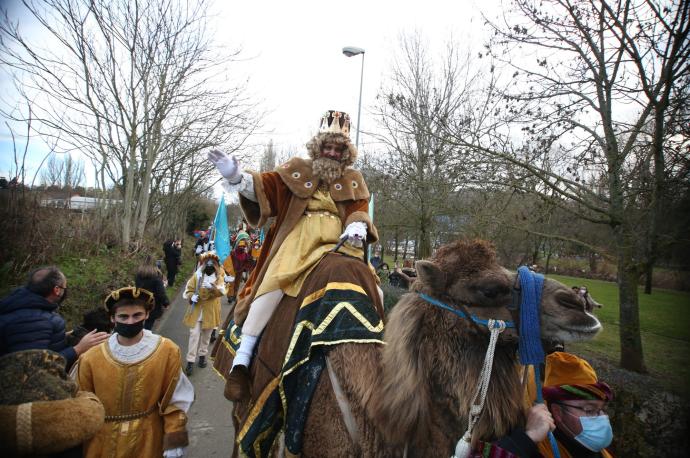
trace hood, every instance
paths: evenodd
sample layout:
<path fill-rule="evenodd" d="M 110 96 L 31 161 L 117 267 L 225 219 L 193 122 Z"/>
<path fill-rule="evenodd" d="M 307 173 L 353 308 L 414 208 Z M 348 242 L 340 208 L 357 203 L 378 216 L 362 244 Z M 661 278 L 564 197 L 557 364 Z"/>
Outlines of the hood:
<path fill-rule="evenodd" d="M 22 308 L 46 310 L 44 311 L 53 312 L 58 308 L 58 304 L 51 302 L 39 295 L 30 291 L 24 287 L 21 287 L 16 289 L 6 297 L 0 301 L 0 314 L 6 314 Z"/>

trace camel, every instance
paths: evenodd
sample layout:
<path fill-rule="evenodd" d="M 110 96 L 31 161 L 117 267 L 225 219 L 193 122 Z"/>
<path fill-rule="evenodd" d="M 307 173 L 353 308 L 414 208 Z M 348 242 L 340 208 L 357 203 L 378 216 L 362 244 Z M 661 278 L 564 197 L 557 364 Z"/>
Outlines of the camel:
<path fill-rule="evenodd" d="M 389 315 L 384 334 L 385 345 L 346 343 L 332 347 L 327 354 L 327 370 L 322 373 L 310 404 L 303 434 L 302 456 L 400 456 L 449 457 L 467 426 L 467 417 L 489 340 L 488 330 L 435 306 L 421 297 L 420 292 L 483 319 L 513 320 L 509 308 L 518 275 L 500 266 L 489 243 L 482 241 L 459 241 L 440 248 L 430 260 L 416 262 L 418 277 L 410 292 L 404 295 Z M 472 434 L 472 444 L 494 441 L 525 423 L 524 388 L 521 384 L 521 369 L 516 354 L 518 339 L 516 331 L 506 330 L 501 334 L 496 348 L 492 375 L 484 410 Z M 590 339 L 602 329 L 599 321 L 585 310 L 585 301 L 569 287 L 546 278 L 543 288 L 540 319 L 542 337 L 567 341 Z"/>

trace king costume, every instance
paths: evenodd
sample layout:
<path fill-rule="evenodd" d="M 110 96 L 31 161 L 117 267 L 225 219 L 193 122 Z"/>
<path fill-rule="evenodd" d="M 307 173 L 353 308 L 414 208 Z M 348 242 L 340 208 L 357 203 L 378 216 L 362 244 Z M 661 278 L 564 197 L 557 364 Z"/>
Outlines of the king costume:
<path fill-rule="evenodd" d="M 224 185 L 227 192 L 239 192 L 240 205 L 246 220 L 252 227 L 261 227 L 271 222 L 256 265 L 244 288 L 239 292 L 233 320 L 228 319 L 222 341 L 218 346 L 214 366 L 227 380 L 225 396 L 235 400 L 236 447 L 241 455 L 263 456 L 275 446 L 279 431 L 284 431 L 287 451 L 298 456 L 302 446 L 302 435 L 311 397 L 324 369 L 329 349 L 346 342 L 382 345 L 383 331 L 382 299 L 373 270 L 362 260 L 366 246 L 338 243 L 352 238 L 372 243 L 379 239 L 368 212 L 369 192 L 361 172 L 351 168 L 358 152 L 349 140 L 349 118 L 345 113 L 331 111 L 322 116 L 320 132 L 307 145 L 310 159 L 294 157 L 271 172 L 241 172 L 241 180 L 226 170 Z M 257 341 L 256 364 L 251 364 L 251 398 L 238 398 L 230 383 L 237 365 L 247 338 Z M 280 299 L 277 308 L 266 307 L 270 312 L 265 329 L 251 322 L 255 309 L 264 298 L 270 301 Z M 326 145 L 341 152 L 339 160 L 323 161 Z M 249 332 L 250 323 L 261 331 Z M 212 160 L 223 160 L 216 152 Z M 331 252 L 338 245 L 342 245 L 336 254 Z"/>

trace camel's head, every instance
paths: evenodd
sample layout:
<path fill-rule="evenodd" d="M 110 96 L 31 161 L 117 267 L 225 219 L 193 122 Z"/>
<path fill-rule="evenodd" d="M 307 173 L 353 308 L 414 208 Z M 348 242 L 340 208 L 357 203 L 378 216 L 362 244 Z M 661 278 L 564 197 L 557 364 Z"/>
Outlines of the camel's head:
<path fill-rule="evenodd" d="M 541 328 L 542 338 L 556 340 L 563 342 L 587 340 L 595 336 L 602 328 L 598 319 L 590 313 L 595 306 L 602 307 L 588 294 L 583 294 L 553 279 L 545 278 L 542 292 L 541 311 Z"/>
<path fill-rule="evenodd" d="M 486 241 L 468 241 L 460 240 L 440 248 L 430 260 L 418 261 L 416 265 L 418 278 L 414 285 L 414 290 L 428 294 L 453 307 L 463 309 L 479 318 L 515 321 L 520 314 L 516 311 L 511 313 L 510 308 L 513 304 L 513 295 L 515 286 L 520 284 L 516 272 L 509 271 L 497 263 L 493 247 Z M 589 306 L 585 298 L 561 283 L 551 279 L 545 279 L 542 292 L 541 309 L 541 324 L 542 338 L 564 341 L 585 340 L 590 338 L 600 331 L 601 323 L 585 309 Z M 516 338 L 517 332 L 510 329 L 503 332 L 503 338 Z"/>
<path fill-rule="evenodd" d="M 511 304 L 512 288 L 515 275 L 498 265 L 493 247 L 486 241 L 459 241 L 442 246 L 430 260 L 416 262 L 417 280 L 414 284 L 414 289 L 436 298 L 451 306 L 470 313 L 482 319 L 496 319 L 506 321 L 512 320 L 511 313 L 507 307 Z M 502 337 L 517 336 L 514 332 L 506 331 Z M 440 310 L 439 313 L 449 313 Z"/>

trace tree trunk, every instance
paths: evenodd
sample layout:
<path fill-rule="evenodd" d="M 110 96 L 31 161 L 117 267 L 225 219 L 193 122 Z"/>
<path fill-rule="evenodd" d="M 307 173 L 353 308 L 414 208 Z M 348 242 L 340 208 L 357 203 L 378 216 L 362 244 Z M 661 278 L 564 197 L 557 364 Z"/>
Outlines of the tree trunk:
<path fill-rule="evenodd" d="M 548 274 L 549 273 L 550 265 L 550 261 L 552 254 L 552 246 L 550 242 L 549 242 L 545 244 L 546 253 L 544 270 L 544 274 Z"/>
<path fill-rule="evenodd" d="M 645 283 L 644 290 L 644 294 L 650 295 L 652 292 L 653 270 L 654 266 L 652 262 L 646 262 L 644 268 Z"/>
<path fill-rule="evenodd" d="M 643 373 L 647 372 L 644 360 L 640 329 L 638 291 L 639 270 L 634 260 L 632 251 L 634 248 L 629 244 L 630 239 L 620 232 L 624 230 L 619 227 L 616 235 L 619 248 L 618 267 L 618 277 L 620 312 L 621 367 L 628 370 Z"/>
<path fill-rule="evenodd" d="M 595 252 L 591 251 L 589 253 L 589 263 L 590 273 L 594 274 L 597 272 L 598 268 L 597 257 Z"/>
<path fill-rule="evenodd" d="M 428 230 L 428 226 L 422 225 L 421 231 L 419 235 L 419 246 L 415 258 L 418 259 L 428 259 L 431 255 L 431 238 Z"/>
<path fill-rule="evenodd" d="M 398 262 L 399 244 L 399 228 L 396 227 L 395 232 L 394 241 L 395 245 L 394 254 L 394 262 Z"/>

